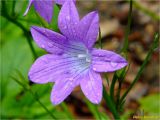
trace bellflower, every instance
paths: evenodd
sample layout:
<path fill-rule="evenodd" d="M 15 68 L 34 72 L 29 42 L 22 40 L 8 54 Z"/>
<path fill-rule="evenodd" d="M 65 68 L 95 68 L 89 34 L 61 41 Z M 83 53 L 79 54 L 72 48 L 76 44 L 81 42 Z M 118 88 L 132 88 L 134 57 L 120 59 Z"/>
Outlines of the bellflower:
<path fill-rule="evenodd" d="M 105 50 L 93 48 L 94 43 L 95 44 L 99 29 L 99 20 L 98 13 L 95 11 L 88 14 L 80 20 L 75 4 L 71 1 L 66 1 L 62 7 L 58 18 L 58 22 L 59 28 L 62 34 L 57 33 L 51 30 L 35 26 L 31 27 L 31 32 L 33 37 L 35 41 L 39 47 L 45 49 L 49 54 L 43 56 L 37 59 L 31 68 L 28 75 L 30 80 L 36 83 L 42 84 L 50 82 L 55 82 L 54 86 L 51 93 L 51 100 L 54 105 L 61 103 L 68 95 L 70 95 L 73 90 L 76 86 L 80 85 L 81 88 L 85 96 L 93 103 L 97 104 L 101 101 L 102 95 L 102 79 L 100 75 L 101 72 L 112 72 L 122 68 L 126 66 L 127 62 L 124 58 L 117 54 L 113 52 Z"/>
<path fill-rule="evenodd" d="M 36 11 L 49 23 L 51 22 L 53 14 L 53 7 L 54 3 L 61 4 L 59 5 L 65 4 L 63 3 L 67 0 L 29 0 L 29 3 L 27 8 L 24 14 L 24 16 L 27 14 L 32 4 L 34 5 Z"/>

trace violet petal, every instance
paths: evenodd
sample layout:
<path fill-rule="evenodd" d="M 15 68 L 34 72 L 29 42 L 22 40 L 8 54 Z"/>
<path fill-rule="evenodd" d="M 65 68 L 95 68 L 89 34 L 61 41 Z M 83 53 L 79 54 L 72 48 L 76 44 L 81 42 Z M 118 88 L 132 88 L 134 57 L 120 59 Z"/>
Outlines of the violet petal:
<path fill-rule="evenodd" d="M 60 30 L 63 34 L 64 35 L 70 40 L 76 41 L 78 39 L 76 38 L 77 34 L 76 27 L 79 21 L 79 17 L 76 6 L 75 5 L 72 1 L 66 1 L 62 7 L 59 14 L 58 21 L 58 25 L 60 29 Z"/>
<path fill-rule="evenodd" d="M 61 55 L 47 54 L 37 59 L 29 71 L 29 72 L 28 76 L 30 80 L 36 83 L 40 83 L 40 84 L 49 82 L 53 82 L 61 80 L 62 83 L 63 81 L 63 79 L 69 79 L 77 74 L 79 75 L 83 75 L 86 69 L 85 62 L 82 61 L 75 57 L 73 57 L 66 55 Z M 73 83 L 77 85 L 78 84 L 77 82 L 79 81 L 76 81 Z"/>
<path fill-rule="evenodd" d="M 51 100 L 54 105 L 60 104 L 68 95 L 70 95 L 74 88 L 78 85 L 79 85 L 81 78 L 85 73 L 86 75 L 86 71 L 85 70 L 81 70 L 81 71 L 73 73 L 68 76 L 65 77 L 65 76 L 61 79 L 56 81 L 54 86 L 52 90 L 51 96 Z"/>
<path fill-rule="evenodd" d="M 54 0 L 55 3 L 57 3 L 57 4 L 62 5 L 67 1 L 69 1 L 69 0 Z M 75 2 L 76 0 L 72 0 L 73 1 Z M 71 1 L 71 0 L 70 1 Z"/>
<path fill-rule="evenodd" d="M 42 56 L 36 60 L 30 69 L 28 75 L 29 80 L 31 80 L 33 82 L 41 84 L 49 82 L 53 82 L 58 78 L 55 78 L 59 76 L 55 76 L 54 70 L 56 69 L 53 69 L 54 67 L 53 63 L 54 65 L 59 59 L 59 57 L 58 56 L 50 55 L 52 54 L 48 54 L 43 56 Z"/>
<path fill-rule="evenodd" d="M 112 72 L 120 69 L 126 66 L 127 66 L 128 63 L 127 62 L 123 57 L 118 54 L 115 53 L 111 51 L 98 49 L 94 49 L 92 52 L 92 67 L 94 71 L 101 72 Z"/>
<path fill-rule="evenodd" d="M 46 50 L 47 52 L 52 53 L 62 53 L 63 51 L 63 45 L 66 41 L 66 38 L 60 34 L 55 32 L 48 29 L 43 28 L 34 26 L 32 27 L 31 28 L 31 33 L 34 40 L 40 48 L 42 48 Z"/>
<path fill-rule="evenodd" d="M 24 15 L 25 16 L 28 12 L 34 0 L 29 0 L 29 3 L 25 12 Z"/>
<path fill-rule="evenodd" d="M 85 43 L 86 47 L 90 49 L 90 47 L 91 49 L 96 41 L 99 29 L 99 17 L 97 12 L 95 11 L 96 12 L 92 12 L 88 14 L 84 17 L 83 18 L 80 22 L 78 29 L 79 29 L 79 33 L 78 35 L 79 39 L 83 41 Z"/>
<path fill-rule="evenodd" d="M 100 103 L 100 102 L 102 98 L 102 80 L 100 74 L 92 70 L 89 70 L 88 74 L 85 75 L 82 79 L 80 83 L 81 88 L 84 94 L 91 102 L 96 104 Z"/>
<path fill-rule="evenodd" d="M 39 1 L 35 0 L 34 0 L 33 5 L 34 3 L 35 9 L 49 24 L 51 22 L 53 14 L 53 9 L 54 1 L 52 0 L 37 0 Z"/>

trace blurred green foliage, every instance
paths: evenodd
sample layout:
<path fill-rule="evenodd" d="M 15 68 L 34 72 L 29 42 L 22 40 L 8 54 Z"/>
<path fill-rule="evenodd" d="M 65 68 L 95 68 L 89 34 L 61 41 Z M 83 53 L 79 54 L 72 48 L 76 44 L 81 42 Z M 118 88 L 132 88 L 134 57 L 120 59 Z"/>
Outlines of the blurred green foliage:
<path fill-rule="evenodd" d="M 12 77 L 16 78 L 27 87 L 28 83 L 27 76 L 28 71 L 30 67 L 33 62 L 33 57 L 26 38 L 25 38 L 22 30 L 10 21 L 9 22 L 6 18 L 2 17 L 1 20 L 1 27 L 0 25 L 1 31 L 1 49 L 1 65 L 0 63 L 1 69 L 1 92 L 0 90 L 1 98 L 0 112 L 2 120 L 3 119 L 16 118 L 22 118 L 20 119 L 27 118 L 51 118 L 51 117 L 46 111 L 37 101 L 33 95 L 29 91 L 25 90 L 22 86 L 12 79 Z M 31 25 L 35 25 L 42 26 L 42 25 L 39 19 L 34 12 L 35 12 L 33 7 L 31 7 L 31 9 L 26 17 L 22 17 L 28 3 L 25 1 L 6 1 L 6 12 L 12 17 L 19 22 L 29 30 L 29 29 Z M 59 106 L 54 107 L 51 103 L 50 100 L 50 93 L 52 88 L 52 84 L 41 85 L 35 84 L 37 85 L 33 85 L 30 88 L 37 97 L 41 102 L 41 103 L 45 105 L 47 109 L 55 115 L 56 115 L 56 118 L 67 118 L 67 114 L 63 111 L 63 107 Z M 57 18 L 59 10 L 57 6 L 55 6 L 54 11 L 54 21 L 50 26 L 52 29 L 57 30 Z M 40 55 L 44 54 L 44 51 L 40 49 L 34 44 L 34 46 L 36 49 L 37 54 Z M 14 3 L 15 2 L 15 8 L 13 13 L 12 8 L 12 7 Z M 17 74 L 17 71 L 19 71 L 19 74 Z M 24 79 L 21 78 L 24 77 Z"/>
<path fill-rule="evenodd" d="M 152 94 L 143 98 L 142 97 L 139 101 L 140 105 L 140 109 L 144 111 L 145 115 L 147 114 L 150 115 L 159 115 L 160 111 L 160 101 L 157 101 L 160 99 L 160 95 L 158 92 L 157 94 L 153 94 L 152 96 Z"/>

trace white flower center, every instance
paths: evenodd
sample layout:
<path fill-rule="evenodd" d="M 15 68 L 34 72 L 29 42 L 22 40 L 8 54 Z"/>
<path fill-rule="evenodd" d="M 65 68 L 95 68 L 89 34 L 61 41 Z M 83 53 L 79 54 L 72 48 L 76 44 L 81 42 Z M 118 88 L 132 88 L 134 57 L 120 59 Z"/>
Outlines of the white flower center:
<path fill-rule="evenodd" d="M 91 62 L 91 58 L 90 58 L 89 54 L 85 53 L 86 54 L 78 54 L 77 57 L 81 59 L 85 59 L 87 63 L 90 63 Z"/>

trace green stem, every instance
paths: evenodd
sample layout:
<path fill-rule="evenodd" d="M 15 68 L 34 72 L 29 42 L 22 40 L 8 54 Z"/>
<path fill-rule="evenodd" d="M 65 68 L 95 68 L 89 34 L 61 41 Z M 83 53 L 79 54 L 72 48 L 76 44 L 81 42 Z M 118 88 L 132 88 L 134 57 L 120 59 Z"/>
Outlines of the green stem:
<path fill-rule="evenodd" d="M 15 10 L 16 0 L 13 0 L 12 5 L 12 16 L 16 15 L 15 14 Z"/>
<path fill-rule="evenodd" d="M 160 20 L 160 16 L 155 13 L 149 9 L 143 6 L 138 2 L 136 1 L 137 0 L 133 1 L 133 6 L 138 9 L 140 10 L 155 20 Z"/>
<path fill-rule="evenodd" d="M 128 41 L 128 37 L 130 33 L 131 24 L 132 16 L 132 0 L 130 0 L 130 6 L 128 18 L 127 28 L 125 32 L 125 35 L 123 47 L 121 50 L 121 52 L 127 52 L 129 42 Z"/>
<path fill-rule="evenodd" d="M 123 69 L 119 77 L 118 78 L 118 84 L 119 82 L 118 91 L 116 97 L 117 98 L 116 103 L 116 108 L 118 111 L 119 112 L 121 107 L 120 100 L 120 96 L 122 84 L 125 79 L 127 73 L 129 69 L 130 65 L 129 66 L 126 71 L 126 68 Z"/>
<path fill-rule="evenodd" d="M 50 116 L 54 119 L 56 119 L 56 118 L 48 109 L 39 99 L 38 97 L 35 97 L 35 93 L 32 93 L 34 92 L 30 90 L 30 92 L 41 106 L 47 111 L 45 112 L 48 112 Z"/>
<path fill-rule="evenodd" d="M 96 113 L 97 113 L 99 120 L 102 120 L 100 113 L 98 109 L 98 106 L 94 105 Z"/>
<path fill-rule="evenodd" d="M 104 78 L 106 79 L 108 87 L 110 86 L 109 79 L 107 74 L 104 74 Z"/>
<path fill-rule="evenodd" d="M 86 104 L 87 104 L 88 107 L 95 118 L 95 119 L 100 120 L 102 119 L 99 111 L 98 110 L 98 106 L 93 104 L 86 99 L 84 99 Z"/>
<path fill-rule="evenodd" d="M 115 72 L 113 77 L 110 89 L 110 96 L 112 101 L 114 102 L 114 90 L 115 84 L 117 80 L 117 77 L 116 72 Z"/>
<path fill-rule="evenodd" d="M 40 23 L 42 27 L 49 28 L 49 24 L 42 18 L 40 16 L 37 12 L 34 12 L 39 21 L 39 23 Z"/>
<path fill-rule="evenodd" d="M 115 119 L 118 120 L 120 119 L 119 113 L 117 111 L 114 103 L 106 91 L 104 85 L 103 87 L 103 95 L 108 107 L 112 113 Z"/>
<path fill-rule="evenodd" d="M 31 89 L 27 87 L 22 83 L 18 80 L 16 80 L 18 79 L 12 76 L 10 77 L 14 80 L 18 83 L 18 84 L 22 86 L 24 90 L 28 91 L 32 94 L 34 98 L 45 110 L 53 119 L 57 119 L 56 118 L 47 108 L 39 99 L 37 96 L 38 95 L 34 93 Z"/>
<path fill-rule="evenodd" d="M 62 102 L 61 105 L 62 108 L 65 112 L 70 120 L 73 120 L 73 118 L 70 112 L 69 113 L 69 108 L 68 110 L 67 106 L 65 102 Z"/>
<path fill-rule="evenodd" d="M 99 34 L 98 39 L 100 48 L 102 49 L 102 43 L 101 34 L 101 30 L 99 26 Z"/>
<path fill-rule="evenodd" d="M 24 34 L 27 39 L 27 41 L 32 52 L 34 59 L 38 58 L 37 57 L 37 55 L 34 48 L 32 44 L 32 41 L 30 37 L 31 36 L 29 32 L 22 24 L 17 21 L 16 20 L 16 19 L 9 16 L 6 10 L 6 6 L 5 1 L 1 1 L 2 3 L 2 7 L 1 8 L 2 14 L 1 15 L 9 21 L 11 22 L 20 28 L 21 28 L 24 33 Z"/>
<path fill-rule="evenodd" d="M 159 38 L 159 34 L 157 34 L 159 33 L 155 34 L 154 41 L 145 59 L 145 60 L 141 66 L 135 78 L 127 90 L 123 95 L 120 100 L 120 102 L 121 104 L 129 92 L 133 87 L 135 84 L 139 79 L 147 63 L 148 63 L 151 56 L 154 51 L 154 50 L 158 45 Z"/>

